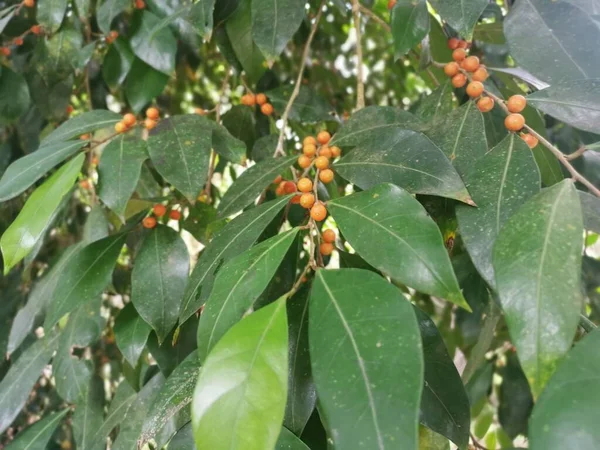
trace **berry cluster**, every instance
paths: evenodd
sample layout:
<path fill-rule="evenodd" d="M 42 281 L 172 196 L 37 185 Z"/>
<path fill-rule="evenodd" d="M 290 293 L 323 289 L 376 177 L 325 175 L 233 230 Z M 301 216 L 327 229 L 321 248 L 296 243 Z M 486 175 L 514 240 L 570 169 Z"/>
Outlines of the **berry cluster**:
<path fill-rule="evenodd" d="M 123 133 L 127 131 L 137 124 L 137 120 L 134 114 L 128 113 L 123 116 L 123 119 L 115 125 L 115 131 L 118 133 Z M 148 130 L 153 129 L 157 124 L 159 117 L 159 111 L 156 107 L 151 107 L 146 110 L 146 118 L 144 121 L 144 127 Z"/>
<path fill-rule="evenodd" d="M 106 36 L 105 40 L 107 44 L 111 44 L 116 40 L 119 35 L 119 34 L 117 31 L 113 30 Z"/>
<path fill-rule="evenodd" d="M 259 105 L 261 111 L 264 115 L 269 116 L 273 114 L 274 110 L 273 105 L 269 103 L 266 95 L 262 93 L 255 94 L 249 93 L 241 96 L 241 104 L 248 106 L 252 106 Z"/>
<path fill-rule="evenodd" d="M 13 38 L 12 45 L 19 46 L 23 45 L 25 36 L 30 33 L 36 35 L 42 34 L 42 29 L 40 25 L 33 25 L 31 28 L 19 36 Z M 11 55 L 12 52 L 9 46 L 2 46 L 0 49 L 0 54 L 7 57 Z M 32 7 L 34 4 L 32 2 Z"/>
<path fill-rule="evenodd" d="M 167 212 L 166 206 L 162 204 L 157 204 L 153 206 L 152 212 L 153 216 L 149 216 L 143 219 L 143 226 L 150 229 L 155 227 L 157 224 L 157 218 L 161 218 L 165 216 Z M 172 220 L 177 220 L 177 221 L 181 219 L 181 212 L 172 208 L 169 213 L 169 219 Z"/>

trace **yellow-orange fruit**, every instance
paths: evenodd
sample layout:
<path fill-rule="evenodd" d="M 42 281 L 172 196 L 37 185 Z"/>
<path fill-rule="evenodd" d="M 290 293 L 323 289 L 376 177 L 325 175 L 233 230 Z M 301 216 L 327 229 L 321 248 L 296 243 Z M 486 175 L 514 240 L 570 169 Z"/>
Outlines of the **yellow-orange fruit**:
<path fill-rule="evenodd" d="M 42 29 L 40 25 L 33 25 L 30 29 L 33 34 L 38 35 L 42 33 Z"/>
<path fill-rule="evenodd" d="M 479 58 L 476 56 L 469 56 L 463 61 L 463 65 L 462 66 L 466 71 L 470 72 L 474 72 L 478 69 L 480 65 Z"/>
<path fill-rule="evenodd" d="M 311 144 L 316 146 L 317 143 L 316 139 L 312 136 L 306 136 L 303 141 L 303 145 L 306 145 Z"/>
<path fill-rule="evenodd" d="M 466 49 L 470 47 L 470 45 L 467 41 L 463 40 L 459 40 L 458 47 L 459 48 Z"/>
<path fill-rule="evenodd" d="M 127 127 L 130 127 L 136 124 L 136 119 L 134 115 L 130 113 L 128 113 L 123 116 L 123 121 Z"/>
<path fill-rule="evenodd" d="M 341 150 L 340 148 L 336 146 L 331 146 L 333 147 L 329 147 L 331 151 L 331 154 L 333 158 L 337 158 L 337 157 L 341 156 Z"/>
<path fill-rule="evenodd" d="M 459 44 L 459 39 L 455 37 L 453 37 L 449 39 L 447 44 L 449 49 L 454 50 L 458 48 Z"/>
<path fill-rule="evenodd" d="M 319 173 L 319 177 L 320 181 L 326 184 L 330 183 L 333 179 L 334 178 L 334 174 L 332 170 L 327 168 L 328 169 L 321 170 Z"/>
<path fill-rule="evenodd" d="M 304 193 L 300 196 L 300 200 L 299 202 L 302 207 L 306 209 L 308 209 L 312 208 L 315 202 L 315 198 L 313 194 L 311 193 Z"/>
<path fill-rule="evenodd" d="M 155 227 L 157 223 L 156 219 L 153 217 L 147 217 L 143 219 L 143 226 L 146 228 L 150 228 L 150 229 Z"/>
<path fill-rule="evenodd" d="M 301 192 L 306 193 L 311 191 L 313 187 L 313 183 L 310 179 L 305 177 L 300 179 L 297 184 L 298 190 Z"/>
<path fill-rule="evenodd" d="M 316 146 L 313 144 L 305 144 L 303 147 L 303 154 L 309 157 L 313 157 L 316 153 Z"/>
<path fill-rule="evenodd" d="M 303 154 L 304 155 L 300 155 L 298 159 L 298 164 L 301 168 L 305 169 L 311 166 L 312 160 L 311 158 Z"/>
<path fill-rule="evenodd" d="M 453 61 L 448 63 L 444 66 L 444 72 L 448 77 L 452 77 L 459 73 L 460 69 L 458 63 Z"/>
<path fill-rule="evenodd" d="M 466 92 L 468 96 L 474 98 L 478 97 L 483 93 L 484 89 L 484 87 L 482 83 L 478 81 L 472 81 L 467 85 Z"/>
<path fill-rule="evenodd" d="M 273 106 L 269 103 L 264 103 L 266 104 L 261 105 L 261 111 L 264 115 L 269 116 L 273 114 L 274 110 Z"/>
<path fill-rule="evenodd" d="M 484 66 L 480 65 L 480 67 L 474 72 L 472 76 L 472 80 L 475 81 L 484 82 L 489 76 L 487 70 Z"/>
<path fill-rule="evenodd" d="M 127 127 L 122 121 L 115 124 L 114 128 L 117 133 L 122 133 L 127 130 Z"/>
<path fill-rule="evenodd" d="M 465 85 L 467 81 L 467 77 L 462 73 L 458 73 L 458 74 L 453 77 L 452 77 L 451 81 L 454 88 L 461 88 Z"/>
<path fill-rule="evenodd" d="M 31 8 L 35 6 L 35 0 L 24 0 L 23 3 L 25 7 Z"/>
<path fill-rule="evenodd" d="M 527 133 L 520 133 L 520 137 L 526 142 L 528 146 L 532 149 L 538 145 L 539 141 L 536 137 L 531 134 Z"/>
<path fill-rule="evenodd" d="M 334 247 L 332 243 L 324 242 L 322 244 L 321 242 L 319 249 L 321 254 L 325 256 L 327 256 L 331 255 L 334 249 Z"/>
<path fill-rule="evenodd" d="M 284 192 L 287 194 L 289 194 L 297 192 L 297 188 L 295 183 L 291 181 L 286 181 L 284 185 Z"/>
<path fill-rule="evenodd" d="M 176 221 L 180 220 L 181 216 L 181 212 L 177 210 L 171 210 L 169 214 L 169 218 L 172 220 L 176 220 Z"/>
<path fill-rule="evenodd" d="M 321 170 L 326 169 L 329 167 L 329 160 L 327 157 L 323 156 L 319 156 L 319 157 L 315 159 L 315 166 L 316 168 Z"/>
<path fill-rule="evenodd" d="M 390 10 L 394 7 L 397 2 L 397 0 L 389 0 L 387 6 L 388 10 Z"/>
<path fill-rule="evenodd" d="M 291 198 L 290 203 L 295 204 L 300 204 L 301 195 L 296 195 Z"/>
<path fill-rule="evenodd" d="M 285 187 L 285 182 L 281 182 L 277 187 L 275 191 L 275 192 L 277 196 L 281 196 L 285 194 L 284 185 Z"/>
<path fill-rule="evenodd" d="M 282 176 L 280 175 L 279 175 L 274 179 L 273 183 L 275 184 L 279 184 L 282 180 Z"/>
<path fill-rule="evenodd" d="M 509 98 L 507 102 L 507 106 L 508 110 L 512 113 L 518 113 L 522 111 L 526 107 L 527 101 L 525 97 L 521 95 L 514 95 Z"/>
<path fill-rule="evenodd" d="M 327 158 L 331 158 L 332 154 L 330 147 L 329 147 L 325 145 L 321 147 L 319 151 L 319 156 L 323 156 Z"/>
<path fill-rule="evenodd" d="M 330 229 L 326 229 L 322 234 L 322 238 L 324 242 L 331 243 L 335 242 L 336 238 L 336 235 L 334 231 Z"/>
<path fill-rule="evenodd" d="M 321 221 L 325 219 L 327 215 L 327 211 L 325 205 L 319 202 L 312 207 L 310 211 L 311 218 L 316 221 Z"/>
<path fill-rule="evenodd" d="M 516 113 L 513 113 L 508 115 L 505 119 L 505 127 L 510 131 L 518 131 L 524 127 L 525 121 L 524 117 L 520 114 Z"/>
<path fill-rule="evenodd" d="M 157 121 L 149 118 L 148 118 L 144 120 L 144 125 L 147 130 L 151 130 L 157 125 Z"/>
<path fill-rule="evenodd" d="M 491 111 L 494 107 L 494 100 L 490 97 L 483 97 L 477 102 L 477 106 L 480 111 L 485 113 Z"/>
<path fill-rule="evenodd" d="M 146 117 L 153 120 L 157 120 L 159 117 L 159 110 L 155 107 L 151 107 L 146 110 Z"/>
<path fill-rule="evenodd" d="M 267 97 L 265 94 L 261 93 L 260 93 L 256 95 L 256 103 L 261 106 L 267 103 Z"/>
<path fill-rule="evenodd" d="M 459 62 L 463 61 L 467 56 L 466 50 L 462 48 L 458 48 L 454 50 L 452 54 L 452 59 L 453 57 L 454 61 Z"/>
<path fill-rule="evenodd" d="M 331 134 L 326 131 L 320 131 L 317 136 L 317 140 L 320 144 L 324 145 L 328 143 L 331 138 Z"/>

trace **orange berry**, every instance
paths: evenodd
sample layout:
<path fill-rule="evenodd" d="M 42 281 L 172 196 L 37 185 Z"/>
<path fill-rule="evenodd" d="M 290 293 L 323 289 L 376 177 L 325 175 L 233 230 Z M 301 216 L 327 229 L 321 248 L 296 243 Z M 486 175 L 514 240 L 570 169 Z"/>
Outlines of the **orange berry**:
<path fill-rule="evenodd" d="M 68 115 L 72 113 L 74 109 L 72 105 L 68 105 L 66 109 L 66 112 Z"/>
<path fill-rule="evenodd" d="M 277 196 L 281 196 L 285 194 L 285 190 L 284 189 L 286 181 L 285 183 L 284 181 L 280 183 L 276 189 L 275 192 Z"/>
<path fill-rule="evenodd" d="M 157 124 L 157 122 L 156 121 L 149 118 L 148 118 L 144 120 L 144 125 L 147 130 L 152 130 Z"/>
<path fill-rule="evenodd" d="M 252 94 L 249 93 L 242 96 L 241 100 L 242 102 L 242 104 L 249 106 L 254 106 L 256 103 L 256 97 Z"/>
<path fill-rule="evenodd" d="M 321 147 L 319 151 L 319 156 L 323 156 L 327 158 L 331 158 L 332 154 L 331 149 L 327 146 L 325 145 Z"/>
<path fill-rule="evenodd" d="M 341 156 L 341 150 L 339 147 L 335 146 L 331 147 L 329 147 L 331 151 L 331 154 L 333 158 L 337 158 L 337 157 Z"/>
<path fill-rule="evenodd" d="M 323 156 L 319 156 L 319 157 L 315 159 L 315 166 L 316 168 L 321 170 L 326 169 L 329 167 L 329 160 L 327 157 Z"/>
<path fill-rule="evenodd" d="M 454 50 L 458 48 L 459 44 L 459 39 L 455 37 L 453 37 L 449 39 L 447 44 L 449 49 Z"/>
<path fill-rule="evenodd" d="M 31 8 L 35 6 L 35 0 L 24 0 L 23 3 L 25 7 Z"/>
<path fill-rule="evenodd" d="M 297 187 L 295 183 L 291 181 L 286 181 L 284 185 L 284 192 L 287 194 L 289 194 L 297 192 Z"/>
<path fill-rule="evenodd" d="M 79 182 L 81 188 L 85 190 L 89 190 L 90 188 L 90 182 L 86 179 L 82 180 L 81 179 L 80 184 Z"/>
<path fill-rule="evenodd" d="M 491 111 L 494 107 L 494 100 L 490 97 L 483 97 L 477 102 L 477 106 L 480 111 L 484 113 Z"/>
<path fill-rule="evenodd" d="M 327 229 L 322 233 L 322 237 L 323 241 L 327 243 L 331 243 L 335 242 L 336 238 L 336 234 L 333 230 L 329 229 Z"/>
<path fill-rule="evenodd" d="M 12 53 L 11 52 L 10 48 L 6 47 L 0 47 L 0 54 L 1 52 L 4 56 L 8 56 Z"/>
<path fill-rule="evenodd" d="M 23 45 L 23 41 L 24 42 L 22 38 L 21 37 L 17 37 L 14 39 L 14 43 L 16 46 L 20 46 Z"/>
<path fill-rule="evenodd" d="M 260 93 L 256 95 L 256 103 L 261 106 L 267 103 L 267 97 L 265 94 L 261 93 Z"/>
<path fill-rule="evenodd" d="M 525 121 L 524 117 L 520 114 L 516 113 L 513 113 L 508 115 L 505 119 L 504 123 L 506 128 L 510 131 L 518 131 L 524 127 Z"/>
<path fill-rule="evenodd" d="M 89 135 L 91 134 L 84 134 L 79 137 L 80 140 L 89 140 L 91 136 Z"/>
<path fill-rule="evenodd" d="M 283 176 L 279 175 L 274 179 L 273 183 L 276 184 L 277 184 L 281 183 L 282 179 L 282 177 Z"/>
<path fill-rule="evenodd" d="M 309 168 L 312 163 L 312 159 L 309 157 L 303 154 L 304 155 L 300 155 L 298 159 L 298 165 L 303 169 Z"/>
<path fill-rule="evenodd" d="M 117 133 L 122 133 L 126 131 L 127 129 L 127 127 L 123 121 L 116 123 L 114 127 L 114 128 Z"/>
<path fill-rule="evenodd" d="M 308 157 L 313 157 L 316 153 L 316 146 L 313 144 L 305 144 L 303 147 L 303 153 Z"/>
<path fill-rule="evenodd" d="M 296 195 L 292 197 L 290 201 L 293 204 L 300 204 L 301 196 L 302 195 Z"/>
<path fill-rule="evenodd" d="M 154 204 L 153 211 L 154 215 L 158 217 L 162 217 L 166 214 L 167 210 L 165 206 L 161 204 L 156 204 L 155 206 Z"/>
<path fill-rule="evenodd" d="M 110 31 L 109 35 L 113 40 L 117 38 L 119 35 L 119 33 L 117 31 L 113 30 L 111 31 Z"/>
<path fill-rule="evenodd" d="M 325 205 L 320 202 L 312 206 L 310 213 L 312 219 L 316 221 L 321 221 L 325 219 L 327 215 L 327 211 Z"/>
<path fill-rule="evenodd" d="M 458 63 L 453 61 L 448 63 L 444 66 L 444 72 L 448 77 L 452 77 L 459 73 L 460 69 Z"/>
<path fill-rule="evenodd" d="M 512 113 L 518 113 L 522 111 L 526 107 L 527 101 L 525 97 L 521 95 L 514 95 L 509 98 L 507 102 L 507 106 L 508 110 Z"/>
<path fill-rule="evenodd" d="M 33 34 L 38 35 L 42 33 L 42 29 L 40 25 L 33 25 L 30 29 Z"/>
<path fill-rule="evenodd" d="M 306 136 L 303 141 L 303 145 L 305 146 L 309 144 L 314 145 L 316 146 L 317 142 L 315 138 L 312 136 Z"/>
<path fill-rule="evenodd" d="M 328 143 L 331 138 L 331 134 L 326 131 L 320 131 L 317 136 L 317 140 L 320 144 L 324 145 Z"/>
<path fill-rule="evenodd" d="M 388 10 L 390 10 L 394 7 L 397 2 L 397 0 L 389 0 L 387 6 Z"/>
<path fill-rule="evenodd" d="M 466 50 L 462 48 L 458 48 L 454 50 L 452 54 L 452 58 L 457 62 L 463 61 L 467 56 Z"/>
<path fill-rule="evenodd" d="M 128 113 L 123 116 L 123 121 L 127 127 L 131 127 L 131 126 L 135 125 L 136 121 L 136 116 L 130 113 Z"/>
<path fill-rule="evenodd" d="M 466 91 L 467 95 L 473 98 L 479 97 L 483 92 L 484 91 L 484 87 L 482 83 L 478 81 L 471 81 L 467 86 Z"/>
<path fill-rule="evenodd" d="M 99 164 L 99 160 L 97 156 L 94 156 L 92 159 L 92 163 L 95 167 L 96 166 Z"/>
<path fill-rule="evenodd" d="M 302 207 L 306 209 L 308 209 L 312 208 L 315 202 L 315 198 L 313 194 L 309 192 L 308 193 L 304 193 L 300 196 L 300 200 L 299 202 Z"/>
<path fill-rule="evenodd" d="M 464 40 L 459 40 L 458 47 L 459 48 L 465 49 L 470 48 L 470 43 Z"/>
<path fill-rule="evenodd" d="M 528 146 L 532 149 L 538 145 L 539 141 L 536 137 L 531 134 L 527 133 L 520 133 L 520 137 L 526 142 Z"/>
<path fill-rule="evenodd" d="M 475 72 L 480 66 L 479 58 L 476 56 L 470 56 L 463 60 L 463 67 L 466 71 L 471 72 Z"/>
<path fill-rule="evenodd" d="M 159 117 L 159 110 L 155 107 L 151 107 L 146 110 L 146 117 L 153 120 L 157 120 Z"/>
<path fill-rule="evenodd" d="M 135 8 L 138 9 L 144 9 L 145 7 L 145 2 L 142 0 L 136 0 L 135 3 Z"/>
<path fill-rule="evenodd" d="M 474 72 L 472 76 L 472 80 L 475 81 L 484 82 L 489 76 L 489 75 L 486 68 L 482 65 L 480 65 L 478 69 Z"/>
<path fill-rule="evenodd" d="M 143 219 L 143 227 L 151 229 L 155 227 L 157 223 L 156 219 L 153 217 L 147 217 Z"/>
<path fill-rule="evenodd" d="M 321 242 L 319 249 L 321 254 L 325 256 L 327 256 L 331 255 L 334 249 L 334 247 L 332 243 L 324 242 L 322 244 Z"/>
<path fill-rule="evenodd" d="M 195 108 L 194 111 L 197 114 L 203 116 L 208 114 L 208 111 L 202 108 Z"/>
<path fill-rule="evenodd" d="M 326 184 L 330 183 L 333 179 L 334 178 L 334 174 L 332 170 L 327 168 L 328 169 L 321 170 L 319 173 L 319 177 L 320 181 Z"/>
<path fill-rule="evenodd" d="M 181 212 L 177 210 L 171 210 L 169 214 L 169 218 L 172 220 L 176 220 L 176 221 L 180 220 L 181 216 Z"/>
<path fill-rule="evenodd" d="M 462 73 L 458 73 L 458 74 L 454 76 L 451 80 L 453 87 L 457 88 L 461 88 L 465 85 L 467 81 L 467 77 Z"/>
<path fill-rule="evenodd" d="M 269 116 L 273 114 L 274 110 L 273 106 L 269 103 L 264 103 L 266 104 L 261 105 L 261 111 L 264 115 Z"/>
<path fill-rule="evenodd" d="M 300 192 L 306 193 L 311 191 L 313 187 L 313 183 L 310 179 L 305 177 L 300 179 L 297 184 L 297 187 Z"/>

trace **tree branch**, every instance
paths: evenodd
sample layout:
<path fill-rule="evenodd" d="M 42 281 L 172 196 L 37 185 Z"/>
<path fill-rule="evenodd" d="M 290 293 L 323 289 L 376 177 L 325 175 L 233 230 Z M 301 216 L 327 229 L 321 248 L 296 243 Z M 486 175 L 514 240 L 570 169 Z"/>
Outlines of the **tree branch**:
<path fill-rule="evenodd" d="M 354 24 L 356 36 L 356 45 L 357 67 L 357 98 L 355 112 L 365 107 L 364 88 L 363 59 L 361 36 L 360 19 L 360 12 L 361 8 L 358 0 L 352 0 L 352 8 Z"/>
<path fill-rule="evenodd" d="M 391 28 L 389 24 L 385 22 L 385 20 L 380 17 L 372 11 L 360 3 L 359 8 L 361 13 L 369 17 L 379 24 L 382 27 L 388 32 L 391 32 Z"/>

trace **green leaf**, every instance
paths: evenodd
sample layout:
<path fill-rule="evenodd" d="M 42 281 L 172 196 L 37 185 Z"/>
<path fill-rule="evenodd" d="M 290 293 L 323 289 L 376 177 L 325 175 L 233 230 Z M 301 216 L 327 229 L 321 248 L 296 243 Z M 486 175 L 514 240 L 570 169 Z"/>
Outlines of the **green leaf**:
<path fill-rule="evenodd" d="M 82 242 L 88 244 L 104 238 L 108 236 L 109 223 L 103 208 L 100 204 L 95 204 L 92 208 L 86 220 L 83 231 Z"/>
<path fill-rule="evenodd" d="M 131 2 L 127 0 L 105 0 L 98 8 L 96 18 L 99 28 L 105 35 L 109 34 L 112 22 L 115 17 L 131 6 Z"/>
<path fill-rule="evenodd" d="M 244 105 L 234 105 L 227 113 L 223 115 L 222 122 L 225 129 L 239 140 L 244 142 L 246 148 L 250 148 L 253 146 L 257 136 L 257 129 L 256 124 L 255 109 Z"/>
<path fill-rule="evenodd" d="M 135 57 L 128 73 L 125 88 L 125 93 L 132 110 L 136 113 L 140 112 L 145 106 L 162 93 L 168 82 L 169 76 L 153 68 L 140 59 Z"/>
<path fill-rule="evenodd" d="M 472 36 L 475 25 L 489 2 L 486 0 L 455 0 L 430 0 L 431 5 L 445 22 L 458 32 L 463 39 L 470 40 Z"/>
<path fill-rule="evenodd" d="M 186 20 L 194 26 L 201 34 L 205 41 L 209 41 L 211 37 L 213 28 L 213 11 L 215 6 L 216 0 L 201 0 L 194 4 L 193 4 L 186 18 Z"/>
<path fill-rule="evenodd" d="M 335 448 L 345 449 L 364 448 L 375 449 L 396 448 L 401 443 L 403 449 L 417 450 L 419 406 L 422 392 L 424 364 L 418 326 L 411 304 L 404 298 L 399 290 L 372 272 L 359 269 L 317 270 L 311 294 L 309 313 L 309 337 L 311 361 L 320 407 L 329 436 Z M 401 382 L 393 378 L 400 376 Z"/>
<path fill-rule="evenodd" d="M 114 331 L 117 346 L 125 358 L 133 368 L 136 366 L 146 344 L 151 328 L 139 315 L 132 304 L 128 304 L 117 317 L 115 321 Z"/>
<path fill-rule="evenodd" d="M 271 61 L 280 55 L 286 46 L 299 28 L 305 16 L 305 3 L 300 0 L 252 0 L 251 12 L 252 20 L 252 38 L 262 53 Z"/>
<path fill-rule="evenodd" d="M 584 228 L 600 234 L 600 198 L 586 192 L 581 191 L 577 191 L 579 195 L 583 216 Z"/>
<path fill-rule="evenodd" d="M 183 194 L 193 204 L 204 186 L 207 178 L 211 146 L 211 135 L 204 133 L 198 133 L 196 115 L 184 115 L 182 116 L 175 116 L 162 120 L 153 131 L 147 141 L 149 154 L 156 169 L 163 177 Z"/>
<path fill-rule="evenodd" d="M 600 41 L 600 27 L 584 10 L 563 1 L 523 0 L 515 3 L 504 21 L 504 30 L 511 54 L 518 64 L 543 81 L 553 84 L 559 81 L 578 80 L 597 77 L 600 72 L 600 49 L 595 43 Z"/>
<path fill-rule="evenodd" d="M 490 286 L 494 287 L 494 271 L 492 265 L 492 256 L 494 243 L 503 225 L 527 200 L 540 191 L 540 182 L 539 173 L 531 152 L 526 143 L 514 133 L 511 133 L 475 163 L 465 177 L 465 182 L 478 208 L 457 205 L 456 213 L 460 233 L 473 263 L 481 275 Z"/>
<path fill-rule="evenodd" d="M 43 146 L 65 141 L 101 129 L 111 127 L 122 119 L 121 115 L 107 110 L 93 110 L 76 116 L 68 120 L 44 138 L 40 144 Z"/>
<path fill-rule="evenodd" d="M 406 191 L 389 184 L 383 184 L 365 192 L 357 193 L 328 202 L 328 208 L 345 237 L 356 251 L 360 255 L 370 264 L 396 280 L 422 292 L 444 298 L 468 310 L 471 310 L 462 295 L 440 232 L 438 227 L 420 203 Z"/>
<path fill-rule="evenodd" d="M 109 87 L 116 90 L 120 87 L 127 76 L 133 64 L 135 57 L 127 40 L 119 36 L 109 48 L 102 62 L 102 71 L 103 77 Z M 141 75 L 146 75 L 147 71 L 139 70 L 133 77 L 135 78 Z M 142 94 L 133 95 L 134 98 L 141 98 Z M 136 93 L 140 90 L 133 89 L 133 85 L 129 87 Z M 147 66 L 139 60 L 139 66 Z M 165 77 L 162 73 L 160 78 L 164 79 Z M 136 103 L 130 100 L 128 95 L 129 103 Z"/>
<path fill-rule="evenodd" d="M 170 442 L 168 446 L 169 450 L 196 450 L 196 447 L 194 443 L 193 431 L 191 422 L 187 424 L 179 430 L 177 432 Z"/>
<path fill-rule="evenodd" d="M 382 183 L 393 183 L 413 193 L 432 195 L 455 199 L 466 203 L 473 204 L 471 198 L 458 174 L 441 150 L 422 134 L 417 132 L 396 128 L 393 138 L 385 140 L 375 140 L 356 148 L 333 165 L 339 175 L 348 180 L 362 189 L 367 189 Z"/>
<path fill-rule="evenodd" d="M 209 353 L 221 338 L 243 315 L 254 303 L 270 282 L 299 231 L 295 228 L 287 232 L 273 236 L 232 259 L 226 263 L 216 276 L 213 288 L 202 313 L 198 329 L 198 358 L 203 362 Z"/>
<path fill-rule="evenodd" d="M 41 76 L 47 85 L 54 85 L 68 77 L 73 73 L 73 61 L 76 59 L 83 42 L 83 38 L 81 32 L 72 28 L 64 28 L 47 39 L 39 39 L 33 53 L 30 63 Z M 35 90 L 32 85 L 31 92 L 33 96 Z M 64 108 L 61 115 L 64 118 Z"/>
<path fill-rule="evenodd" d="M 148 232 L 135 258 L 135 263 L 132 273 L 132 288 L 131 299 L 140 316 L 155 330 L 161 343 L 177 322 L 181 302 L 184 292 L 189 271 L 189 256 L 186 245 L 177 232 L 166 226 L 160 225 Z"/>
<path fill-rule="evenodd" d="M 125 223 L 124 215 L 127 203 L 134 192 L 140 177 L 142 164 L 148 157 L 146 142 L 140 139 L 132 139 L 122 135 L 114 139 L 104 148 L 98 169 L 99 175 L 99 187 L 98 192 L 100 199 Z"/>
<path fill-rule="evenodd" d="M 35 105 L 44 118 L 54 121 L 64 118 L 65 111 L 69 104 L 74 82 L 74 77 L 72 73 L 64 79 L 52 83 L 48 83 L 36 72 L 30 72 L 27 79 L 30 89 L 30 94 Z M 41 144 L 46 144 L 43 140 Z"/>
<path fill-rule="evenodd" d="M 481 23 L 476 25 L 474 31 L 473 40 L 478 41 L 482 41 L 486 43 L 497 44 L 506 44 L 506 39 L 504 35 L 503 24 L 502 20 L 490 23 Z"/>
<path fill-rule="evenodd" d="M 293 165 L 298 156 L 296 155 L 280 158 L 269 158 L 253 166 L 244 172 L 233 184 L 227 191 L 219 204 L 218 211 L 219 209 L 218 217 L 227 217 L 239 211 L 255 201 L 263 191 L 271 185 L 276 177 L 284 172 L 289 166 Z"/>
<path fill-rule="evenodd" d="M 497 239 L 494 249 L 493 260 L 497 289 L 512 340 L 517 349 L 521 364 L 530 384 L 534 398 L 538 396 L 551 376 L 558 362 L 570 348 L 576 331 L 582 302 L 580 286 L 581 252 L 583 245 L 583 227 L 581 209 L 572 180 L 565 180 L 535 195 L 506 222 Z"/>
<path fill-rule="evenodd" d="M 48 442 L 51 438 L 56 428 L 60 422 L 69 411 L 69 408 L 64 408 L 60 413 L 51 413 L 42 419 L 17 434 L 16 438 L 6 447 L 6 450 L 42 450 L 46 449 Z"/>
<path fill-rule="evenodd" d="M 58 207 L 62 199 L 71 189 L 76 179 L 85 156 L 81 154 L 65 164 L 32 193 L 14 221 L 4 233 L 0 239 L 0 246 L 4 260 L 4 270 L 5 274 L 28 254 L 29 254 L 43 234 L 55 211 Z"/>
<path fill-rule="evenodd" d="M 29 90 L 26 80 L 22 75 L 13 71 L 8 67 L 3 65 L 0 74 L 0 123 L 7 124 L 16 120 L 26 112 L 31 102 Z"/>
<path fill-rule="evenodd" d="M 136 398 L 136 391 L 124 380 L 119 383 L 113 399 L 109 407 L 108 412 L 103 422 L 93 430 L 93 434 L 89 441 L 95 448 L 99 447 L 104 450 L 106 446 L 106 438 L 117 425 L 124 423 L 128 416 L 130 410 Z"/>
<path fill-rule="evenodd" d="M 211 351 L 200 373 L 192 401 L 192 424 L 197 450 L 216 450 L 227 449 L 262 450 L 274 447 L 281 429 L 287 393 L 287 359 L 288 343 L 285 298 L 279 300 L 253 313 L 231 328 Z"/>
<path fill-rule="evenodd" d="M 427 8 L 427 4 L 425 0 L 399 0 L 394 6 L 391 11 L 391 28 L 394 45 L 394 54 L 396 58 L 402 57 L 410 50 L 414 48 L 427 36 L 430 27 L 429 22 L 429 14 Z"/>
<path fill-rule="evenodd" d="M 104 404 L 105 394 L 102 378 L 94 376 L 85 390 L 85 397 L 79 401 L 72 419 L 72 423 L 73 437 L 78 449 L 102 450 L 105 446 L 105 442 L 94 441 L 94 437 L 97 430 L 101 428 L 103 421 Z"/>
<path fill-rule="evenodd" d="M 49 329 L 64 315 L 72 311 L 80 305 L 98 297 L 110 282 L 115 264 L 125 240 L 127 234 L 121 234 L 108 237 L 90 244 L 78 251 L 65 265 L 60 276 L 60 282 L 55 289 L 44 324 L 45 329 Z"/>
<path fill-rule="evenodd" d="M 274 450 L 310 450 L 308 446 L 297 437 L 290 431 L 282 426 L 281 431 Z"/>
<path fill-rule="evenodd" d="M 5 201 L 15 197 L 23 192 L 32 185 L 51 169 L 63 161 L 77 152 L 86 143 L 83 141 L 72 141 L 68 142 L 60 142 L 43 146 L 36 151 L 21 158 L 12 163 L 6 170 L 0 180 L 0 201 Z"/>
<path fill-rule="evenodd" d="M 208 126 L 212 131 L 212 145 L 214 150 L 221 156 L 236 164 L 243 164 L 246 160 L 246 144 L 232 135 L 225 127 L 221 125 L 202 117 Z M 226 114 L 223 119 L 223 123 L 225 123 Z M 241 124 L 237 123 L 239 127 Z"/>
<path fill-rule="evenodd" d="M 152 404 L 146 417 L 142 429 L 141 442 L 145 442 L 150 439 L 154 438 L 157 434 L 173 416 L 192 401 L 192 397 L 200 369 L 200 360 L 196 352 L 193 352 L 181 363 L 167 379 L 165 383 L 154 399 Z"/>
<path fill-rule="evenodd" d="M 177 42 L 170 29 L 164 28 L 153 34 L 153 30 L 160 22 L 160 18 L 147 10 L 143 10 L 137 29 L 131 38 L 131 48 L 136 55 L 147 64 L 158 71 L 163 73 L 169 75 L 175 70 L 175 57 L 177 50 Z"/>
<path fill-rule="evenodd" d="M 308 86 L 301 85 L 299 92 L 290 110 L 289 119 L 297 121 L 312 123 L 323 121 L 332 120 L 335 114 L 335 111 L 331 104 L 322 96 L 318 94 Z M 285 109 L 293 90 L 292 85 L 286 85 L 270 90 L 266 93 L 275 110 L 282 113 Z"/>
<path fill-rule="evenodd" d="M 0 383 L 0 433 L 4 432 L 18 415 L 27 402 L 30 393 L 41 374 L 43 369 L 49 361 L 57 346 L 60 334 L 55 333 L 35 342 L 20 355 L 16 362 L 14 362 Z"/>
<path fill-rule="evenodd" d="M 533 405 L 533 401 L 528 382 L 520 366 L 517 356 L 514 352 L 507 352 L 506 357 L 506 365 L 500 369 L 500 374 L 502 378 L 502 383 L 498 392 L 498 418 L 503 430 L 507 433 L 510 438 L 514 439 L 520 434 L 527 435 L 528 421 Z"/>
<path fill-rule="evenodd" d="M 43 28 L 47 32 L 51 34 L 57 31 L 60 27 L 67 9 L 68 4 L 68 0 L 47 0 L 38 3 L 36 18 L 38 22 Z"/>
<path fill-rule="evenodd" d="M 15 14 L 15 10 L 19 7 L 19 4 L 14 4 L 2 9 L 0 12 L 0 33 L 4 32 L 3 31 Z"/>
<path fill-rule="evenodd" d="M 421 402 L 420 422 L 432 430 L 443 435 L 454 442 L 460 448 L 466 448 L 469 440 L 470 414 L 470 405 L 460 376 L 447 350 L 442 337 L 435 324 L 430 317 L 418 308 L 414 307 L 422 339 L 425 369 L 424 376 L 424 385 Z"/>
<path fill-rule="evenodd" d="M 227 224 L 221 231 L 207 246 L 201 255 L 190 277 L 186 290 L 178 322 L 183 323 L 199 309 L 209 297 L 217 270 L 230 259 L 242 253 L 252 246 L 264 230 L 277 215 L 289 200 L 291 196 L 284 196 L 254 208 L 237 217 Z"/>
<path fill-rule="evenodd" d="M 570 81 L 554 84 L 548 88 L 532 93 L 526 97 L 529 104 L 549 115 L 577 128 L 594 133 L 600 133 L 600 78 L 584 80 Z"/>
<path fill-rule="evenodd" d="M 529 435 L 529 448 L 533 450 L 562 450 L 568 448 L 575 448 L 579 450 L 595 450 L 600 444 L 600 431 L 597 420 L 600 401 L 600 330 L 595 330 L 578 343 L 570 350 L 538 400 L 535 406 L 530 420 Z"/>
<path fill-rule="evenodd" d="M 437 88 L 429 95 L 425 95 L 419 103 L 415 113 L 424 120 L 433 121 L 441 118 L 453 111 L 453 89 L 450 81 L 446 81 Z"/>

